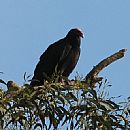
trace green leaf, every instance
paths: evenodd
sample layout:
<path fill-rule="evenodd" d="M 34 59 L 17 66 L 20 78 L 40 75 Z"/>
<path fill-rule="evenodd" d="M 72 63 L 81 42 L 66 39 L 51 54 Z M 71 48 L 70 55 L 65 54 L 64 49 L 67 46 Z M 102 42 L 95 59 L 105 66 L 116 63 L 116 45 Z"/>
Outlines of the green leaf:
<path fill-rule="evenodd" d="M 104 105 L 106 108 L 107 109 L 111 109 L 110 112 L 112 110 L 119 109 L 119 105 L 118 105 L 115 103 L 109 100 L 103 100 L 105 101 L 100 101 L 100 104 Z"/>

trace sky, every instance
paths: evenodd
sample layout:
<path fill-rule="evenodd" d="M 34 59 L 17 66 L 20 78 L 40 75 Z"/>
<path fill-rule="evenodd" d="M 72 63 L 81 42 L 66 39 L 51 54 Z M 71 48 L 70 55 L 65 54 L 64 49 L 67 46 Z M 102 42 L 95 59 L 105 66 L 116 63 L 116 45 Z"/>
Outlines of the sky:
<path fill-rule="evenodd" d="M 75 77 L 77 71 L 81 76 L 84 76 L 99 62 L 108 56 L 114 53 L 123 48 L 127 48 L 128 52 L 126 53 L 125 57 L 113 63 L 100 73 L 100 76 L 106 77 L 112 86 L 109 91 L 111 96 L 118 96 L 122 94 L 123 98 L 130 96 L 130 55 L 130 0 L 61 0 L 22 0 L 1 0 L 0 3 L 0 71 L 5 74 L 0 74 L 0 78 L 6 81 L 12 80 L 21 85 L 22 85 L 24 81 L 23 76 L 26 71 L 28 75 L 32 75 L 35 67 L 38 61 L 40 56 L 45 50 L 49 45 L 60 39 L 64 37 L 70 29 L 78 27 L 83 31 L 85 36 L 82 40 L 81 47 L 81 53 L 79 61 L 75 69 L 69 78 L 71 79 Z"/>

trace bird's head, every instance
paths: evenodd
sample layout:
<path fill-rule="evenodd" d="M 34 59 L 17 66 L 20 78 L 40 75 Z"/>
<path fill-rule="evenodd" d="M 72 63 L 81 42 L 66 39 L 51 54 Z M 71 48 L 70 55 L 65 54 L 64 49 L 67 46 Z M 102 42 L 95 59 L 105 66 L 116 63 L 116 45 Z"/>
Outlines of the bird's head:
<path fill-rule="evenodd" d="M 74 37 L 72 36 L 76 37 L 74 36 L 78 37 L 82 37 L 83 39 L 84 35 L 83 32 L 78 28 L 73 28 L 75 29 L 71 29 L 68 33 L 67 36 L 70 37 Z"/>

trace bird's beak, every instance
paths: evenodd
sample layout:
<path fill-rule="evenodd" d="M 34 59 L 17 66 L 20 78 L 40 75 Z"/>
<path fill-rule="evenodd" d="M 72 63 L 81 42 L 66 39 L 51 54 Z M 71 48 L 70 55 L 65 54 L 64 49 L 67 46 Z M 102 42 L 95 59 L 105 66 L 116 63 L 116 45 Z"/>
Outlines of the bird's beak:
<path fill-rule="evenodd" d="M 84 38 L 84 34 L 81 30 L 80 32 L 80 36 L 83 38 Z"/>
<path fill-rule="evenodd" d="M 84 35 L 82 31 L 80 30 L 82 29 L 76 28 L 77 32 L 78 30 L 78 35 L 83 38 L 84 38 Z"/>
<path fill-rule="evenodd" d="M 84 38 L 84 34 L 82 33 L 81 32 L 81 37 Z"/>

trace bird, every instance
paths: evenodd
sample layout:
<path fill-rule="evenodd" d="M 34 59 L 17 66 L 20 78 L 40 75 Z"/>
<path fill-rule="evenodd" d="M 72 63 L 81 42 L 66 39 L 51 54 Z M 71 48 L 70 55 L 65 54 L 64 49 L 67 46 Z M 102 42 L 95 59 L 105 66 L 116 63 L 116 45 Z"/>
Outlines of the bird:
<path fill-rule="evenodd" d="M 84 36 L 83 32 L 78 28 L 74 28 L 70 30 L 65 37 L 57 41 L 50 45 L 49 46 L 45 51 L 40 57 L 40 59 L 34 71 L 34 75 L 31 81 L 30 85 L 33 86 L 37 86 L 44 85 L 44 81 L 50 79 L 56 74 L 57 74 L 60 76 L 62 76 L 68 78 L 71 73 L 75 67 L 79 59 L 80 53 L 81 38 L 85 37 Z"/>

